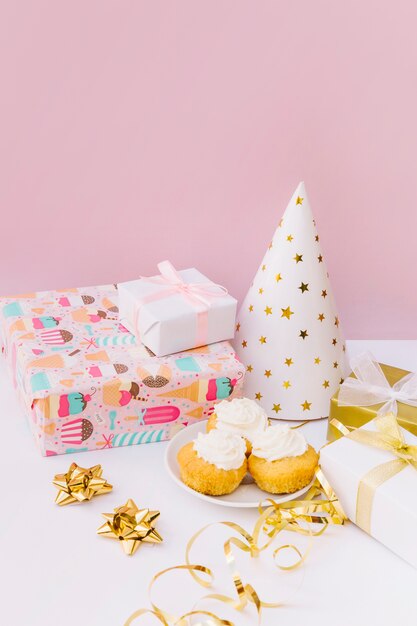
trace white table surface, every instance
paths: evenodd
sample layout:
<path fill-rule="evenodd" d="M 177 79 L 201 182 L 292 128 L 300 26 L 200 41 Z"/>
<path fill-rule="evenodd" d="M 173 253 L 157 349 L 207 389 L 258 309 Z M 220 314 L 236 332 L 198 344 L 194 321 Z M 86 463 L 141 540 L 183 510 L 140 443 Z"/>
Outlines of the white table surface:
<path fill-rule="evenodd" d="M 163 460 L 167 443 L 160 443 L 46 458 L 40 456 L 16 399 L 5 366 L 0 364 L 1 429 L 0 586 L 0 624 L 6 626 L 120 626 L 136 608 L 149 606 L 147 587 L 151 576 L 161 569 L 184 562 L 186 540 L 203 525 L 220 520 L 235 521 L 251 531 L 257 516 L 255 510 L 233 509 L 203 502 L 184 492 L 166 475 Z M 265 600 L 288 599 L 283 608 L 264 610 L 262 623 L 266 626 L 326 625 L 348 626 L 370 624 L 417 623 L 417 571 L 349 522 L 345 527 L 329 527 L 322 537 L 315 538 L 303 570 L 283 574 L 272 567 L 269 553 L 255 560 L 238 553 L 237 560 L 245 580 L 251 582 Z M 118 543 L 96 536 L 95 530 L 102 522 L 100 515 L 125 502 L 130 496 L 141 506 L 159 509 L 161 513 L 157 527 L 165 541 L 160 545 L 142 545 L 133 557 L 126 557 Z M 51 483 L 54 474 L 65 471 L 72 459 L 84 467 L 102 463 L 105 477 L 115 486 L 113 492 L 80 506 L 57 507 L 54 503 L 55 491 Z M 153 599 L 167 610 L 180 613 L 191 609 L 194 602 L 208 592 L 194 583 L 187 572 L 170 574 L 155 587 Z M 417 371 L 417 341 L 349 341 L 348 346 L 351 354 L 370 348 L 379 361 Z M 212 567 L 216 573 L 217 590 L 233 592 L 222 552 L 222 543 L 230 533 L 216 526 L 196 545 L 192 560 Z M 210 609 L 242 626 L 257 623 L 253 606 L 238 614 L 206 600 L 200 607 Z M 325 440 L 326 422 L 309 423 L 302 431 L 313 445 L 320 446 Z M 277 545 L 291 540 L 302 548 L 303 539 L 283 532 Z M 137 624 L 157 624 L 152 616 L 138 619 Z"/>

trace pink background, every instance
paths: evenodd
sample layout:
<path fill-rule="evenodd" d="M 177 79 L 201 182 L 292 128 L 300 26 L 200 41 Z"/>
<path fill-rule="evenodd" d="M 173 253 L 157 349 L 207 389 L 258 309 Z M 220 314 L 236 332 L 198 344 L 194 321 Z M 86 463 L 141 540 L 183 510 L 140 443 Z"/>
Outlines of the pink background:
<path fill-rule="evenodd" d="M 416 179 L 417 113 L 417 4 L 411 0 L 391 2 L 379 0 L 338 1 L 184 0 L 112 1 L 2 0 L 0 11 L 0 206 L 2 222 L 0 257 L 0 293 L 112 282 L 154 272 L 156 262 L 168 257 L 179 267 L 195 265 L 242 298 L 298 180 L 305 180 L 316 218 L 341 317 L 348 337 L 403 338 L 415 336 L 417 242 Z"/>

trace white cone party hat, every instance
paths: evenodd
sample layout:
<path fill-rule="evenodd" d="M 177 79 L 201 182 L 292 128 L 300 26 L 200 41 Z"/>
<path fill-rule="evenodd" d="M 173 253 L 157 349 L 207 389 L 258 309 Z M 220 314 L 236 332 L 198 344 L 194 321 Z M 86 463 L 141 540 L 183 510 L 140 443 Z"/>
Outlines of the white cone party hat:
<path fill-rule="evenodd" d="M 346 372 L 344 343 L 314 220 L 311 211 L 304 183 L 300 183 L 290 201 L 239 312 L 236 327 L 235 346 L 238 356 L 246 366 L 244 394 L 248 397 L 259 401 L 271 417 L 286 420 L 303 420 L 316 419 L 328 416 L 330 398 L 337 389 Z"/>

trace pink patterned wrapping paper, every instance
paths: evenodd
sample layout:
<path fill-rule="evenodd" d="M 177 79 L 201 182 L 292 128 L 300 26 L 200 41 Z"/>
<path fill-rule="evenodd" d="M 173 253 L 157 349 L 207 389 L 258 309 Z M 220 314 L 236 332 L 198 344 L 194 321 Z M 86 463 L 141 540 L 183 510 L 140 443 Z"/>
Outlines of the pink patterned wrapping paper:
<path fill-rule="evenodd" d="M 0 299 L 0 327 L 2 348 L 11 369 L 14 385 L 30 419 L 31 426 L 42 453 L 46 456 L 167 440 L 183 427 L 209 416 L 215 403 L 223 399 L 240 395 L 245 370 L 227 341 L 159 358 L 155 356 L 135 339 L 118 321 L 118 294 L 116 284 L 96 287 L 32 293 Z"/>

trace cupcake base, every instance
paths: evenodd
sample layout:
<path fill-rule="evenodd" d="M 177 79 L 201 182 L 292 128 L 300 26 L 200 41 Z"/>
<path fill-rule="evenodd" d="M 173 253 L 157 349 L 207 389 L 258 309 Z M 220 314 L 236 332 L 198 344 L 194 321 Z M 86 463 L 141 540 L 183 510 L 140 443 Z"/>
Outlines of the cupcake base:
<path fill-rule="evenodd" d="M 274 461 L 270 461 L 251 455 L 248 460 L 249 470 L 259 488 L 267 492 L 275 494 L 288 493 L 292 493 L 301 489 L 307 485 L 312 481 L 319 457 L 313 447 L 309 445 L 305 453 L 301 455 L 293 457 L 288 457 Z"/>
<path fill-rule="evenodd" d="M 239 486 L 247 472 L 247 461 L 245 459 L 241 467 L 237 469 L 227 470 L 220 469 L 200 458 L 195 451 L 193 445 L 192 441 L 181 448 L 178 453 L 177 457 L 180 469 L 180 475 L 183 482 L 188 486 L 194 490 L 207 495 L 218 496 L 225 495 L 233 492 Z"/>

